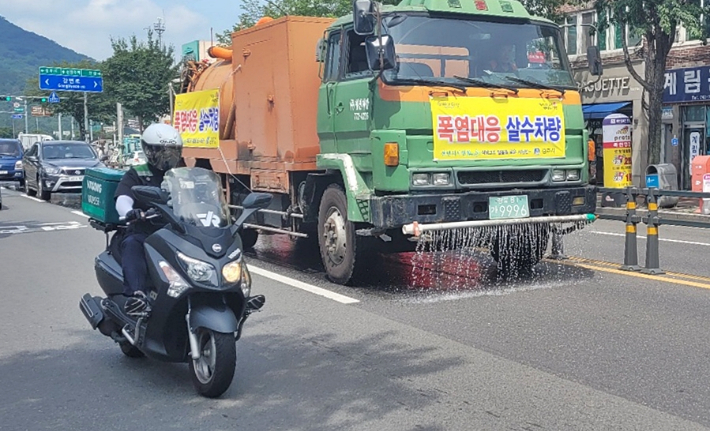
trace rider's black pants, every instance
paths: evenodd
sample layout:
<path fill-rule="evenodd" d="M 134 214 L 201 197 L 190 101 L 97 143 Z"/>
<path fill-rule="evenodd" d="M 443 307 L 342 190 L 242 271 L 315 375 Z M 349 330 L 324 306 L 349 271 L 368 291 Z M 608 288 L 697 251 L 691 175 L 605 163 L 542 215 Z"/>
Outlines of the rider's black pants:
<path fill-rule="evenodd" d="M 132 296 L 134 292 L 140 290 L 147 294 L 146 289 L 147 267 L 143 245 L 148 235 L 137 233 L 131 233 L 124 238 L 121 244 L 121 254 L 124 284 L 124 295 L 128 296 Z"/>

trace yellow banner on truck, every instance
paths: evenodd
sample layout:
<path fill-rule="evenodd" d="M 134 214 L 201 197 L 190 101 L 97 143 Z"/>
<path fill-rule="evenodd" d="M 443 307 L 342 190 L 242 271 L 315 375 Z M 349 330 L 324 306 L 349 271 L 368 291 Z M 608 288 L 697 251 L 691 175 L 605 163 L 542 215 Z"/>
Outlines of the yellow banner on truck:
<path fill-rule="evenodd" d="M 433 97 L 430 102 L 433 119 L 434 138 L 434 160 L 489 160 L 535 158 L 565 158 L 565 128 L 562 102 L 557 100 L 479 97 Z"/>
<path fill-rule="evenodd" d="M 173 125 L 180 133 L 185 147 L 210 148 L 217 148 L 219 144 L 219 89 L 209 90 L 176 95 L 173 121 Z"/>

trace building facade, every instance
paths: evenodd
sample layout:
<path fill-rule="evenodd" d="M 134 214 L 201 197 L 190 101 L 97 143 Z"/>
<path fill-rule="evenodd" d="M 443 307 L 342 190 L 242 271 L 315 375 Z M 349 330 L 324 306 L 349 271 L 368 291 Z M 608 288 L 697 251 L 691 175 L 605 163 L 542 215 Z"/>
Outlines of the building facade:
<path fill-rule="evenodd" d="M 648 162 L 648 120 L 642 109 L 648 99 L 643 87 L 631 75 L 625 62 L 621 41 L 622 30 L 618 24 L 594 36 L 589 35 L 589 25 L 598 22 L 596 11 L 588 9 L 567 9 L 564 27 L 564 39 L 575 77 L 579 84 L 582 97 L 584 116 L 590 134 L 597 144 L 597 183 L 601 184 L 604 161 L 601 149 L 601 119 L 611 113 L 624 113 L 632 119 L 632 179 L 635 186 L 645 187 L 645 173 Z M 671 163 L 677 168 L 679 187 L 690 190 L 690 162 L 695 155 L 710 155 L 710 46 L 703 46 L 700 40 L 692 40 L 684 28 L 680 27 L 666 64 L 661 153 L 661 163 Z M 596 44 L 600 48 L 604 70 L 603 76 L 598 81 L 592 80 L 587 71 L 586 51 L 589 44 Z M 626 39 L 634 69 L 640 76 L 644 77 L 644 60 L 640 53 L 643 42 L 641 38 L 631 35 Z"/>

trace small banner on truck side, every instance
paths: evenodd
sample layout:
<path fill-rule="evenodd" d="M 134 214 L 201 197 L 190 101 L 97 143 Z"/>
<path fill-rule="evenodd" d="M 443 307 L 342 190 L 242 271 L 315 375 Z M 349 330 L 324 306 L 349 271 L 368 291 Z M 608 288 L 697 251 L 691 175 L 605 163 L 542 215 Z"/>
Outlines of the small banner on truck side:
<path fill-rule="evenodd" d="M 176 96 L 173 124 L 180 133 L 185 147 L 210 148 L 217 148 L 219 144 L 219 89 L 210 90 L 180 94 Z"/>
<path fill-rule="evenodd" d="M 433 119 L 434 160 L 491 160 L 533 158 L 565 158 L 565 127 L 562 101 L 538 98 L 533 99 L 478 97 L 435 97 L 430 100 Z"/>

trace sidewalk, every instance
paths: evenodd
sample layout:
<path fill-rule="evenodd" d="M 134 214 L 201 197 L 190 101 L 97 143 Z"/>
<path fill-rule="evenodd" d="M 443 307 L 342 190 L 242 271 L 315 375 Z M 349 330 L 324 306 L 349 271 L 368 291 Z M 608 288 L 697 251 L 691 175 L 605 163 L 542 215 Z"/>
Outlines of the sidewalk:
<path fill-rule="evenodd" d="M 710 224 L 710 215 L 704 215 L 699 212 L 699 199 L 695 198 L 685 198 L 681 197 L 675 207 L 671 208 L 659 208 L 658 213 L 662 220 L 671 221 L 702 222 Z M 626 216 L 626 207 L 601 207 L 601 193 L 599 193 L 597 199 L 597 207 L 596 214 L 599 216 L 605 215 Z M 640 195 L 637 199 L 637 215 L 641 217 L 647 216 L 648 212 L 644 197 Z"/>

